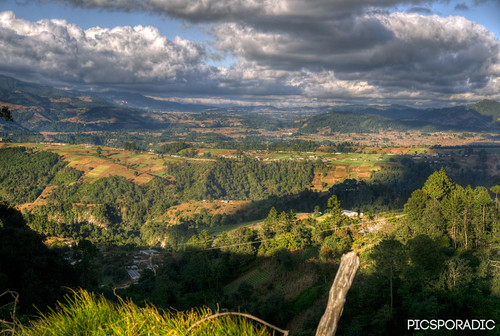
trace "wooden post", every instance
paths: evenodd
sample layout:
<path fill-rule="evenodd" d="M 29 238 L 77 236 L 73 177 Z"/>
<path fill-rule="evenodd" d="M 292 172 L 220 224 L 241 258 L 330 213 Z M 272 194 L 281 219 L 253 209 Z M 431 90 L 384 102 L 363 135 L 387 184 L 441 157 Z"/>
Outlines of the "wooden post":
<path fill-rule="evenodd" d="M 352 282 L 359 266 L 359 258 L 355 252 L 349 252 L 342 256 L 340 265 L 329 293 L 329 300 L 324 314 L 321 319 L 316 332 L 316 336 L 334 336 L 336 332 L 339 320 L 343 310 L 346 295 L 352 284 Z"/>

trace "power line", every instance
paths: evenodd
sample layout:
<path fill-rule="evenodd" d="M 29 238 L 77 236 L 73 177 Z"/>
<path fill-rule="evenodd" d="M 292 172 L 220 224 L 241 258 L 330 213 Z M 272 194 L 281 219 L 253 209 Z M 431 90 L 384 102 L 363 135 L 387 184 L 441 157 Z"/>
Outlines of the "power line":
<path fill-rule="evenodd" d="M 249 245 L 271 241 L 276 241 L 286 239 L 290 236 L 280 236 L 282 237 L 264 239 L 248 242 L 239 243 L 228 245 L 204 248 L 199 250 L 213 250 L 225 248 L 242 246 Z M 346 225 L 320 231 L 316 231 L 320 233 L 331 231 L 335 231 L 338 229 L 348 228 L 355 227 L 367 224 L 371 224 L 381 222 L 392 219 L 401 217 L 406 216 L 406 214 L 402 214 L 396 216 L 375 220 L 368 222 Z M 207 241 L 212 244 L 218 239 L 217 238 Z M 180 245 L 188 246 L 188 243 L 179 244 Z M 292 237 L 297 237 L 297 234 L 292 234 Z"/>

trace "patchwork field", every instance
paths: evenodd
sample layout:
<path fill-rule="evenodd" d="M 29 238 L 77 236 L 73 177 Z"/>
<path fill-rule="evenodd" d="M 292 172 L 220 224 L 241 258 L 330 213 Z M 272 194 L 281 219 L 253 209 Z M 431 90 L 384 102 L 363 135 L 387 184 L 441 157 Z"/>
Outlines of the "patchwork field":
<path fill-rule="evenodd" d="M 97 146 L 81 145 L 45 144 L 25 144 L 18 144 L 25 147 L 53 152 L 61 156 L 64 160 L 68 162 L 68 166 L 84 172 L 83 178 L 88 182 L 92 182 L 100 178 L 116 175 L 121 176 L 137 184 L 143 184 L 149 182 L 156 175 L 164 173 L 165 169 L 163 162 L 158 156 L 144 153 L 139 154 L 132 152 L 106 147 L 102 147 L 102 152 L 100 156 L 97 153 Z"/>
<path fill-rule="evenodd" d="M 170 163 L 184 160 L 195 161 L 206 161 L 213 160 L 217 157 L 235 157 L 236 150 L 224 149 L 211 149 L 203 148 L 198 150 L 195 158 L 188 158 L 175 155 L 159 155 L 150 153 L 127 151 L 109 147 L 101 146 L 101 152 L 98 156 L 98 146 L 82 145 L 50 144 L 37 144 L 25 143 L 23 144 L 13 144 L 13 146 L 23 146 L 39 150 L 44 150 L 56 153 L 62 156 L 69 166 L 84 172 L 83 179 L 90 183 L 100 178 L 116 175 L 121 176 L 137 184 L 143 184 L 148 182 L 155 176 L 171 179 L 174 178 L 166 174 L 166 166 Z M 328 170 L 325 175 L 318 172 L 312 185 L 313 189 L 322 189 L 321 184 L 325 183 L 330 186 L 335 183 L 347 178 L 368 178 L 371 172 L 379 170 L 382 164 L 390 164 L 390 160 L 395 157 L 393 151 L 399 153 L 408 153 L 410 148 L 386 148 L 379 150 L 368 148 L 359 153 L 346 153 L 348 154 L 317 152 L 309 153 L 266 151 L 251 151 L 244 154 L 248 156 L 258 158 L 264 161 L 287 160 L 321 160 L 327 164 Z M 205 153 L 210 153 L 211 159 L 207 158 Z M 420 153 L 426 149 L 418 149 Z"/>
<path fill-rule="evenodd" d="M 179 224 L 180 217 L 192 217 L 205 211 L 211 215 L 222 214 L 233 214 L 247 207 L 252 201 L 217 200 L 213 201 L 196 201 L 192 200 L 169 208 L 166 214 L 169 218 L 171 224 Z"/>
<path fill-rule="evenodd" d="M 358 148 L 354 153 L 328 153 L 322 146 L 315 152 L 267 151 L 246 151 L 239 154 L 269 162 L 280 160 L 322 160 L 324 167 L 315 171 L 310 188 L 316 191 L 325 191 L 335 184 L 348 179 L 369 179 L 372 173 L 385 167 L 398 164 L 398 155 L 406 155 L 416 162 L 425 160 L 437 166 L 453 164 L 452 169 L 474 169 L 478 164 L 480 150 L 471 151 L 467 149 L 433 149 L 423 146 L 370 146 Z M 37 150 L 44 150 L 56 153 L 68 162 L 69 166 L 84 172 L 81 180 L 91 183 L 101 178 L 114 175 L 121 176 L 134 183 L 141 185 L 147 183 L 157 176 L 173 181 L 174 177 L 167 175 L 167 168 L 170 163 L 185 161 L 198 162 L 214 161 L 217 157 L 237 158 L 236 150 L 226 149 L 196 148 L 196 156 L 187 158 L 180 155 L 159 155 L 151 153 L 129 151 L 104 146 L 25 143 L 21 144 L 3 144 L 3 146 L 23 146 Z M 181 217 L 189 218 L 206 211 L 209 215 L 222 214 L 233 214 L 247 207 L 249 201 L 226 200 L 206 201 L 191 201 L 172 207 L 158 219 L 173 225 L 178 224 Z M 500 148 L 486 148 L 487 155 L 483 165 L 492 176 L 498 174 L 500 163 Z M 21 206 L 28 209 L 44 204 L 46 197 L 54 190 L 55 186 L 48 186 L 35 202 Z M 219 234 L 215 228 L 212 234 Z M 237 225 L 233 229 L 245 225 Z"/>

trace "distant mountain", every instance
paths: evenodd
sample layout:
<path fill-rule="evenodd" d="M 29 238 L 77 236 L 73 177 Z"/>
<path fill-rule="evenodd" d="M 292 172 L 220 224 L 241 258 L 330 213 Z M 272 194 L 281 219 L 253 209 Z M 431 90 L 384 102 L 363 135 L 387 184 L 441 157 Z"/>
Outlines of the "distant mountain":
<path fill-rule="evenodd" d="M 500 130 L 500 103 L 488 99 L 472 105 L 435 109 L 419 109 L 401 105 L 347 105 L 336 107 L 299 107 L 287 108 L 268 106 L 251 106 L 217 107 L 194 104 L 183 104 L 144 96 L 140 94 L 118 91 L 91 94 L 84 92 L 62 90 L 47 86 L 24 82 L 5 76 L 0 76 L 0 106 L 8 106 L 16 122 L 10 124 L 0 120 L 0 130 L 63 131 L 78 131 L 136 129 L 160 129 L 168 127 L 176 119 L 162 112 L 185 112 L 238 115 L 242 123 L 250 127 L 258 125 L 253 120 L 258 115 L 257 119 L 274 128 L 278 128 L 288 123 L 296 128 L 298 116 L 311 116 L 298 123 L 302 132 L 316 132 L 320 129 L 328 128 L 332 131 L 349 132 L 375 132 L 391 129 L 400 130 L 430 128 L 446 130 L 495 131 Z"/>
<path fill-rule="evenodd" d="M 160 99 L 155 99 L 136 93 L 116 91 L 112 91 L 108 92 L 95 94 L 102 99 L 113 104 L 125 107 L 138 108 L 151 111 L 166 112 L 201 112 L 210 108 L 210 106 L 194 104 L 187 104 L 168 101 Z"/>
<path fill-rule="evenodd" d="M 331 109 L 332 111 L 339 112 L 351 112 L 359 114 L 372 114 L 381 116 L 386 118 L 400 120 L 417 120 L 421 114 L 423 110 L 412 108 L 407 106 L 401 105 L 394 105 L 350 105 Z"/>
<path fill-rule="evenodd" d="M 348 133 L 369 133 L 378 132 L 386 130 L 393 130 L 404 131 L 409 129 L 420 128 L 428 125 L 424 122 L 418 121 L 404 121 L 387 118 L 379 115 L 349 112 L 327 112 L 312 117 L 305 120 L 299 127 L 300 131 L 306 133 L 317 133 L 323 131 L 329 133 L 335 132 Z"/>
<path fill-rule="evenodd" d="M 500 123 L 500 103 L 492 100 L 484 100 L 474 104 L 467 105 L 467 109 L 472 109 L 480 113 L 481 115 L 488 116 L 492 117 L 492 121 L 498 123 Z"/>
<path fill-rule="evenodd" d="M 475 131 L 498 131 L 500 127 L 500 103 L 492 101 L 483 101 L 473 105 L 444 108 L 417 109 L 401 105 L 392 105 L 386 106 L 380 105 L 354 105 L 332 108 L 330 112 L 322 113 L 314 116 L 303 121 L 300 127 L 301 131 L 308 133 L 314 133 L 328 128 L 333 132 L 377 132 L 385 130 L 403 130 L 428 128 L 440 130 Z"/>
<path fill-rule="evenodd" d="M 496 128 L 491 117 L 486 116 L 472 109 L 468 109 L 464 106 L 460 106 L 456 107 L 425 110 L 422 115 L 417 119 L 437 126 L 442 129 L 447 130 L 464 130 L 479 131 L 492 130 Z"/>
<path fill-rule="evenodd" d="M 0 106 L 7 106 L 12 112 L 15 123 L 0 122 L 0 127 L 5 130 L 24 129 L 35 131 L 75 131 L 133 129 L 155 129 L 169 126 L 169 120 L 161 115 L 134 108 L 117 106 L 97 97 L 85 93 L 60 90 L 52 87 L 23 82 L 9 77 L 0 76 Z"/>

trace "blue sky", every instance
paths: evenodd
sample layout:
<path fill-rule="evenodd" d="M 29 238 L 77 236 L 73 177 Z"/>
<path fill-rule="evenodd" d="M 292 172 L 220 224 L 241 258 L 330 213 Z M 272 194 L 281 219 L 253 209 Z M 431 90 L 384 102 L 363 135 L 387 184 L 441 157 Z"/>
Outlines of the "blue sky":
<path fill-rule="evenodd" d="M 156 27 L 166 36 L 171 39 L 177 36 L 200 42 L 211 38 L 203 32 L 203 27 L 184 23 L 180 20 L 144 12 L 133 12 L 113 11 L 94 8 L 83 9 L 55 3 L 47 3 L 45 4 L 34 2 L 25 3 L 17 1 L 0 1 L 0 11 L 11 10 L 20 18 L 32 21 L 37 21 L 43 19 L 63 19 L 75 24 L 85 29 L 97 26 L 105 28 L 110 28 L 127 25 L 133 26 L 138 25 L 151 25 Z"/>
<path fill-rule="evenodd" d="M 410 0 L 374 0 L 369 7 L 361 0 L 192 0 L 188 1 L 166 0 L 162 2 L 151 0 L 72 0 L 0 1 L 0 64 L 0 72 L 21 79 L 67 87 L 89 90 L 121 89 L 180 100 L 231 101 L 237 103 L 287 105 L 331 104 L 355 101 L 419 104 L 455 104 L 488 98 L 500 100 L 500 2 L 496 0 L 436 1 Z"/>

